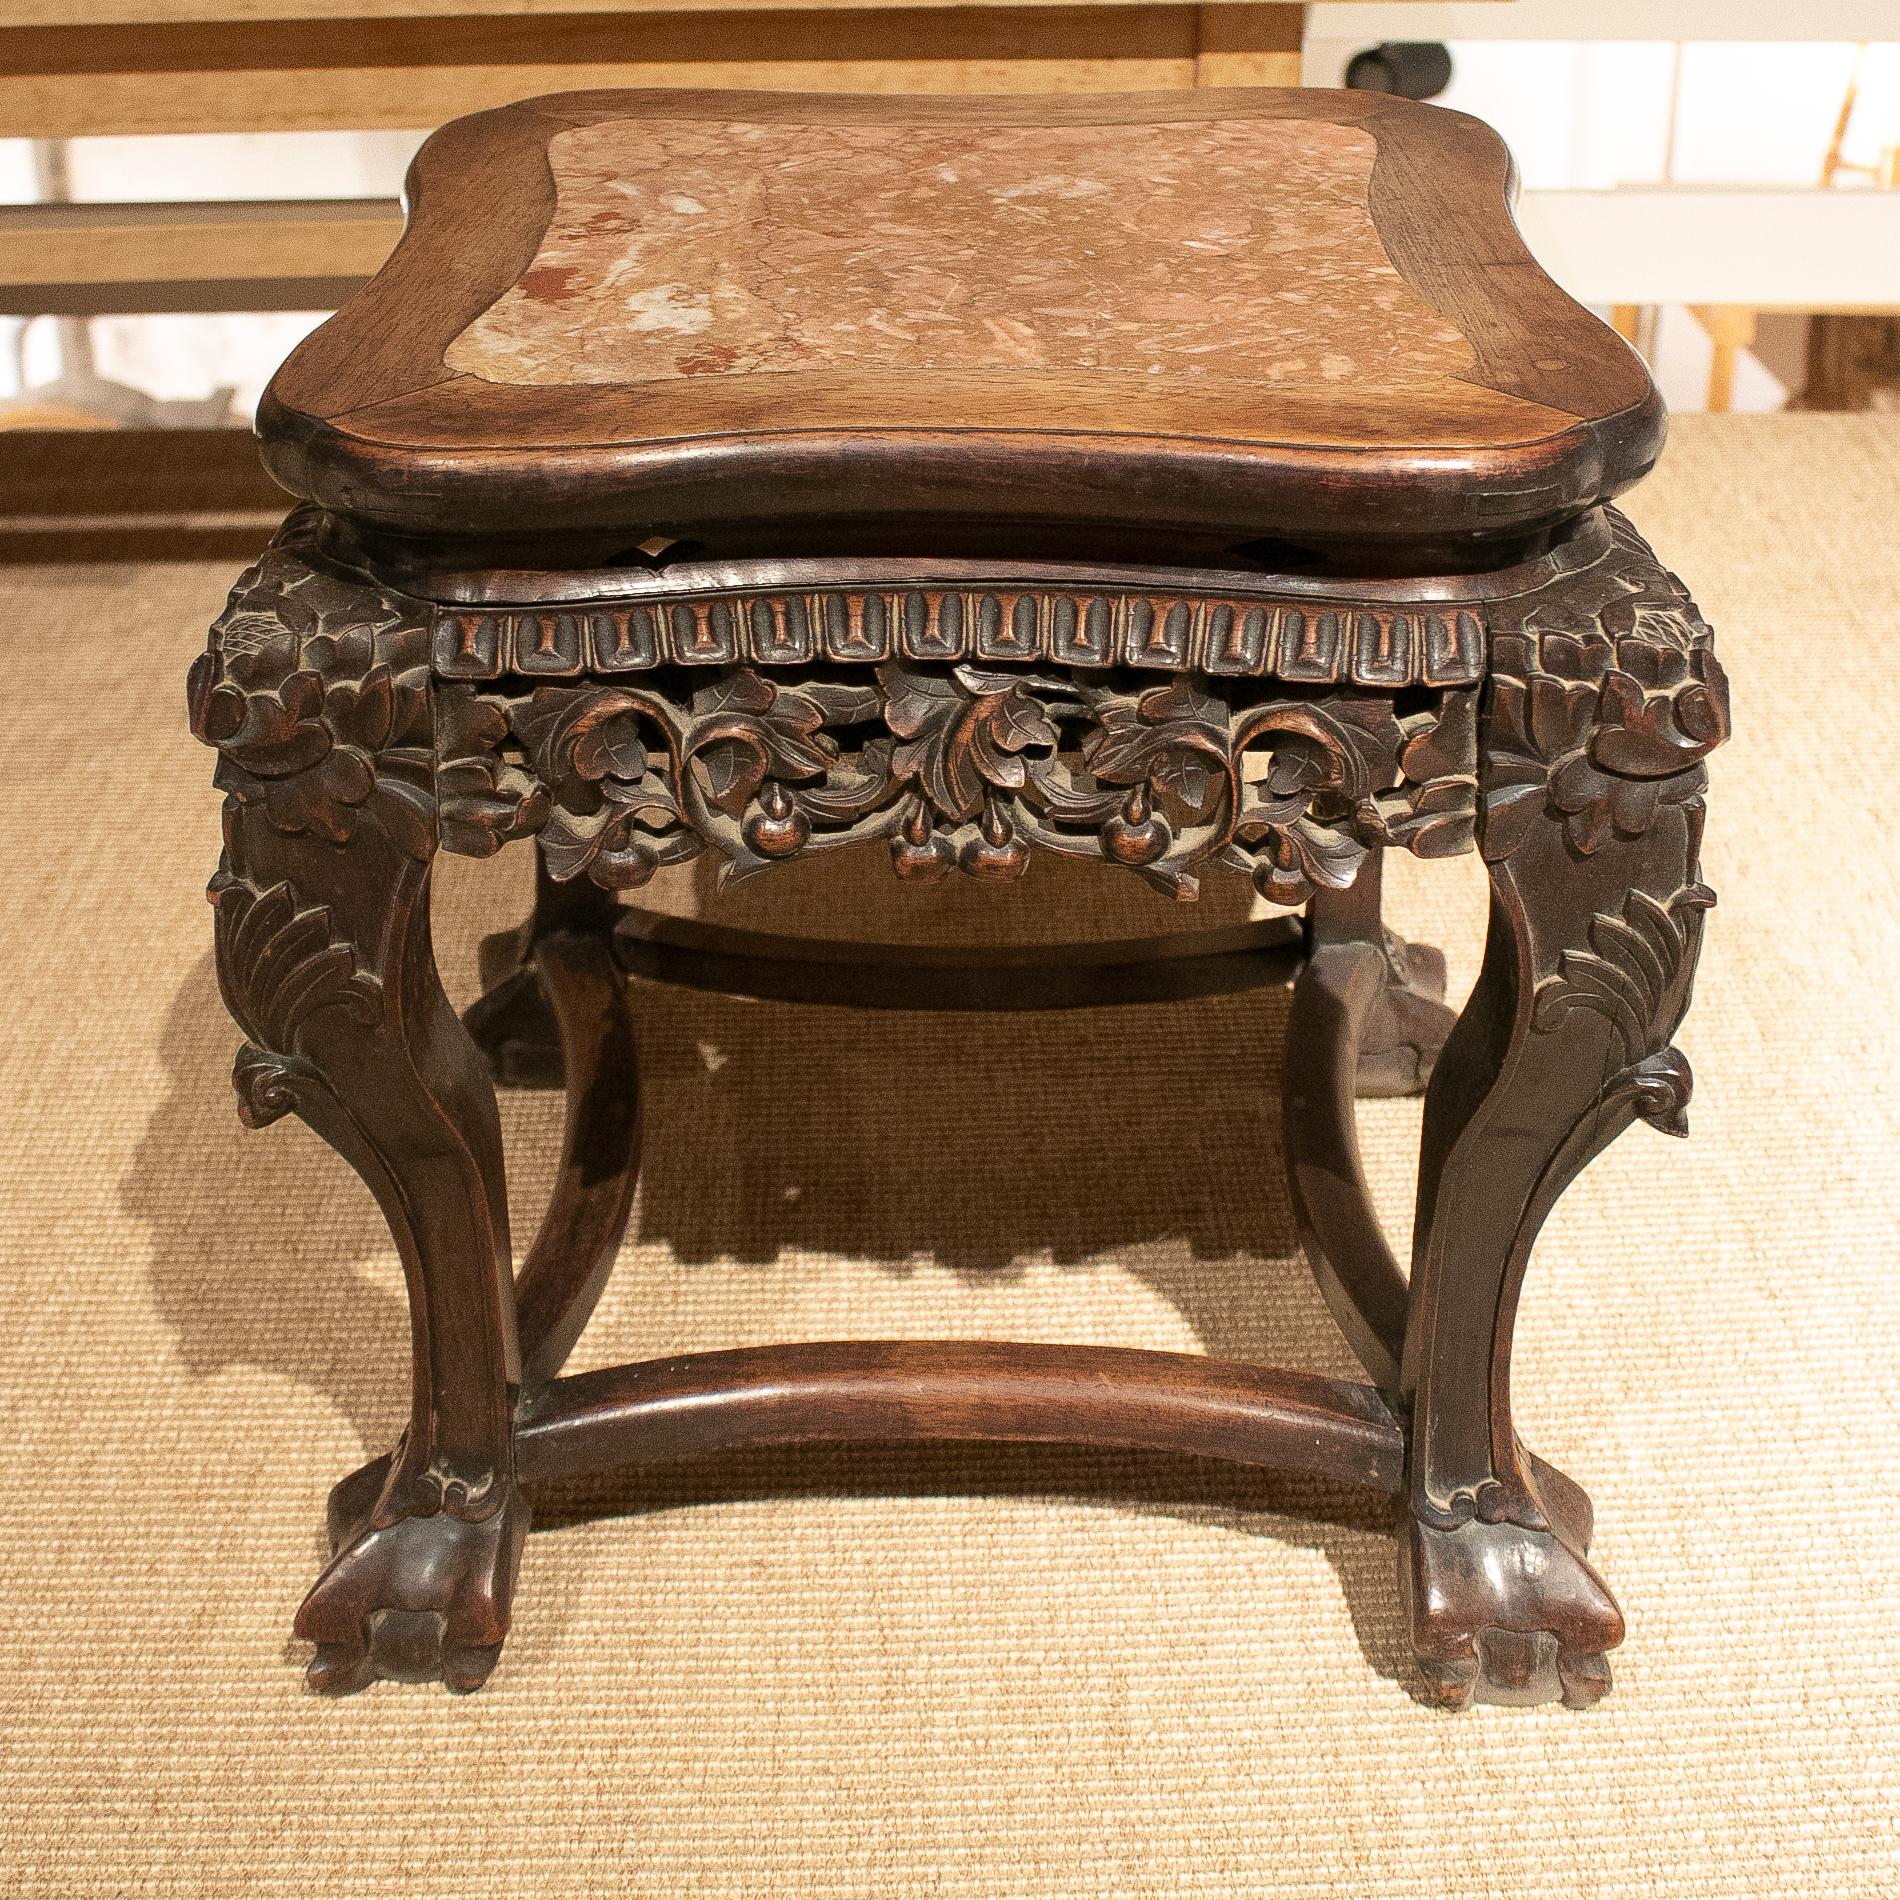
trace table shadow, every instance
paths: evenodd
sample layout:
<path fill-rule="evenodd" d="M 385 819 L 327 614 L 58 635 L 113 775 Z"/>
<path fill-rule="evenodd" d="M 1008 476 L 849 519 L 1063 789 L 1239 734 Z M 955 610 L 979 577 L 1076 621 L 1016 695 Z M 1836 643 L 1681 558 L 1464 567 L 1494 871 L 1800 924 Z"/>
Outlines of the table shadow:
<path fill-rule="evenodd" d="M 663 1248 L 698 1272 L 828 1252 L 907 1274 L 930 1262 L 981 1288 L 1039 1259 L 1076 1272 L 1126 1271 L 1176 1309 L 1208 1354 L 1359 1377 L 1300 1260 L 1283 1181 L 1278 1103 L 1285 992 L 1104 1012 L 942 1017 L 800 1008 L 638 985 L 631 1003 L 642 1059 L 646 1160 L 630 1243 Z M 400 1431 L 407 1394 L 408 1318 L 381 1213 L 350 1169 L 297 1122 L 247 1137 L 230 1110 L 229 1061 L 236 1042 L 207 956 L 191 969 L 169 1009 L 160 1046 L 167 1084 L 123 1187 L 124 1207 L 152 1231 L 152 1294 L 193 1378 L 244 1363 L 323 1395 L 374 1454 Z M 1413 1669 L 1396 1601 L 1390 1503 L 1346 1486 L 1178 1456 L 1041 1446 L 923 1445 L 748 1451 L 537 1488 L 536 1530 L 731 1498 L 981 1493 L 1049 1498 L 1221 1525 L 1322 1552 L 1336 1573 L 1365 1659 L 1383 1677 L 1408 1683 Z M 509 1091 L 502 1096 L 520 1258 L 541 1204 L 562 1111 L 557 1094 Z M 495 921 L 467 885 L 437 909 L 438 952 L 446 968 L 470 969 L 473 938 Z M 1232 904 L 1160 912 L 1184 929 L 1233 921 Z M 748 928 L 771 927 L 756 902 L 742 919 Z M 1137 929 L 1098 934 L 1156 934 L 1152 908 Z M 531 1646 L 543 1655 L 559 1630 L 543 1629 Z M 835 888 L 841 901 L 856 885 L 856 866 Z"/>

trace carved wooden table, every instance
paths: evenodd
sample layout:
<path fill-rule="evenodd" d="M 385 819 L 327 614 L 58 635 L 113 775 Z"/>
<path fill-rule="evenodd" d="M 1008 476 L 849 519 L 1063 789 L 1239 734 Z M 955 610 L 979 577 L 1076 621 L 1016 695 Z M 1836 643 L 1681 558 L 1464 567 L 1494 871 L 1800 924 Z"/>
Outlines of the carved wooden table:
<path fill-rule="evenodd" d="M 1152 1447 L 1329 1474 L 1397 1498 L 1403 1587 L 1428 1694 L 1595 1701 L 1623 1622 L 1587 1559 L 1588 1499 L 1515 1436 L 1508 1383 L 1513 1314 L 1533 1237 L 1567 1182 L 1635 1118 L 1682 1133 L 1690 1070 L 1674 1048 L 1711 894 L 1697 877 L 1705 766 L 1728 720 L 1708 627 L 1607 498 L 1644 474 L 1661 444 L 1661 406 L 1637 357 L 1542 276 L 1513 233 L 1503 146 L 1462 116 L 1370 94 L 1244 92 L 1047 102 L 594 93 L 539 100 L 451 124 L 417 158 L 408 231 L 384 272 L 280 370 L 259 419 L 269 468 L 306 503 L 236 588 L 191 681 L 193 728 L 219 751 L 226 853 L 211 887 L 222 988 L 247 1037 L 235 1076 L 247 1123 L 299 1112 L 370 1182 L 402 1249 L 414 1320 L 414 1412 L 399 1445 L 336 1487 L 331 1561 L 297 1616 L 322 1690 L 415 1674 L 477 1687 L 503 1644 L 534 1479 L 733 1446 L 825 1439 L 993 1438 Z M 866 952 L 844 992 L 879 1007 L 1037 1007 L 1151 1000 L 1294 978 L 1285 1087 L 1290 1192 L 1307 1254 L 1369 1383 L 1159 1352 L 1041 1345 L 847 1342 L 716 1352 L 562 1378 L 628 1220 L 639 1138 L 627 973 L 779 996 L 839 995 L 835 951 L 647 917 L 613 895 L 707 849 L 742 877 L 797 855 L 878 839 L 901 877 L 1016 877 L 1039 850 L 1119 864 L 1179 898 L 1204 874 L 1236 874 L 1299 917 L 1206 937 L 997 959 Z M 1476 848 L 1495 893 L 1483 974 L 1447 1042 L 1442 960 L 1381 927 L 1378 854 Z M 427 891 L 437 849 L 485 855 L 527 837 L 540 851 L 534 916 L 486 946 L 488 993 L 460 1023 L 434 974 Z M 1372 1217 L 1354 1143 L 1354 1092 L 1416 1088 L 1432 1061 L 1409 1284 Z M 514 1273 L 491 1064 L 506 1082 L 566 1081 L 566 1155 L 547 1220 Z"/>

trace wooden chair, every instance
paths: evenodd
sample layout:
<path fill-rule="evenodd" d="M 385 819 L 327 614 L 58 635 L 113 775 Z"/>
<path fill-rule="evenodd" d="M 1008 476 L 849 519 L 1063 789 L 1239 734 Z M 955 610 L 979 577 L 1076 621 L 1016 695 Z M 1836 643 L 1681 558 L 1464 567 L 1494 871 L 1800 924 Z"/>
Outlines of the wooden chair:
<path fill-rule="evenodd" d="M 281 369 L 259 418 L 268 467 L 304 504 L 236 587 L 191 681 L 194 730 L 219 752 L 226 850 L 212 889 L 222 987 L 247 1036 L 235 1078 L 249 1124 L 298 1111 L 365 1175 L 402 1248 L 415 1320 L 414 1410 L 400 1443 L 336 1488 L 332 1559 L 297 1617 L 322 1690 L 417 1673 L 473 1689 L 499 1656 L 534 1480 L 724 1447 L 834 1439 L 987 1438 L 1151 1447 L 1327 1474 L 1395 1497 L 1403 1589 L 1430 1696 L 1595 1701 L 1623 1620 L 1587 1559 L 1589 1502 L 1515 1435 L 1508 1367 L 1517 1294 L 1537 1228 L 1572 1177 L 1634 1119 L 1680 1134 L 1691 1076 L 1674 1047 L 1711 895 L 1697 876 L 1706 756 L 1728 730 L 1722 674 L 1694 604 L 1607 501 L 1654 461 L 1663 417 L 1640 360 L 1543 277 L 1512 230 L 1505 148 L 1477 121 L 1386 96 L 1270 90 L 1050 101 L 605 92 L 557 95 L 451 123 L 416 160 L 407 231 L 383 273 Z M 1306 914 L 1180 948 L 1014 954 L 995 969 L 885 950 L 844 974 L 879 1007 L 1060 1007 L 1293 980 L 1285 1091 L 1289 1185 L 1307 1253 L 1368 1383 L 1162 1352 L 1064 1346 L 853 1341 L 746 1348 L 562 1377 L 629 1218 L 639 1140 L 627 972 L 777 995 L 837 994 L 825 952 L 623 910 L 616 894 L 705 851 L 736 876 L 859 842 L 883 847 L 900 878 L 1020 876 L 1045 851 L 1119 866 L 1179 899 L 1221 874 Z M 460 1023 L 435 978 L 427 902 L 432 857 L 533 838 L 542 866 L 534 917 L 488 946 L 488 995 Z M 1381 926 L 1379 853 L 1476 849 L 1494 892 L 1484 971 L 1447 1041 L 1442 962 Z M 507 1081 L 566 1078 L 568 1147 L 548 1217 L 515 1273 L 490 1062 Z M 1378 1231 L 1356 1155 L 1354 1090 L 1415 1088 L 1430 1069 L 1410 1281 Z"/>

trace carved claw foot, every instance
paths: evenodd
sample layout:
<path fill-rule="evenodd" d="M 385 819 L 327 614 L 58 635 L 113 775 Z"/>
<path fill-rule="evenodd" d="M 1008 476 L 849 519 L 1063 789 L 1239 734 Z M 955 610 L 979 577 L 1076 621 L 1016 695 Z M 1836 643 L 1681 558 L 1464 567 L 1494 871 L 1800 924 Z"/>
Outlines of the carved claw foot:
<path fill-rule="evenodd" d="M 331 1493 L 329 1518 L 333 1558 L 297 1612 L 295 1634 L 318 1647 L 306 1674 L 311 1689 L 342 1696 L 378 1680 L 441 1681 L 454 1692 L 479 1689 L 495 1667 L 507 1632 L 511 1600 L 529 1513 L 510 1481 L 504 1481 L 498 1503 L 481 1518 L 459 1516 L 447 1508 L 404 1514 L 390 1494 L 419 1490 L 417 1481 L 393 1470 L 387 1454 L 345 1478 Z"/>
<path fill-rule="evenodd" d="M 1612 1679 L 1607 1653 L 1624 1639 L 1624 1618 L 1602 1581 L 1583 1556 L 1589 1530 L 1588 1499 L 1568 1480 L 1542 1466 L 1538 1477 L 1552 1526 L 1545 1530 L 1475 1518 L 1451 1530 L 1408 1519 L 1402 1534 L 1399 1581 L 1428 1700 L 1459 1710 L 1477 1701 L 1521 1706 L 1559 1700 L 1573 1708 L 1590 1707 L 1609 1691 Z"/>
<path fill-rule="evenodd" d="M 1355 1094 L 1364 1098 L 1407 1096 L 1422 1093 L 1457 1015 L 1444 1002 L 1447 971 L 1443 952 L 1431 945 L 1410 943 L 1386 929 L 1381 933 L 1389 975 L 1384 991 L 1371 1010 L 1361 1040 Z"/>

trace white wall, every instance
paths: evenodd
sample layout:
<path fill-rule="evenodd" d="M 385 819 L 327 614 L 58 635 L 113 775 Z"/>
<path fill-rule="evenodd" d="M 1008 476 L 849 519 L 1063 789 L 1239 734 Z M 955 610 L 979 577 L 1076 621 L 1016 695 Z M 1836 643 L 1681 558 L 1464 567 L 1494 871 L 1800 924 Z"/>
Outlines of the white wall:
<path fill-rule="evenodd" d="M 1309 7 L 1308 42 L 1356 38 L 1363 40 L 1538 39 L 1650 39 L 1676 42 L 1730 40 L 1781 41 L 1873 41 L 1894 36 L 1896 0 L 1465 0 L 1464 4 L 1407 0 L 1379 5 L 1350 1 Z"/>

